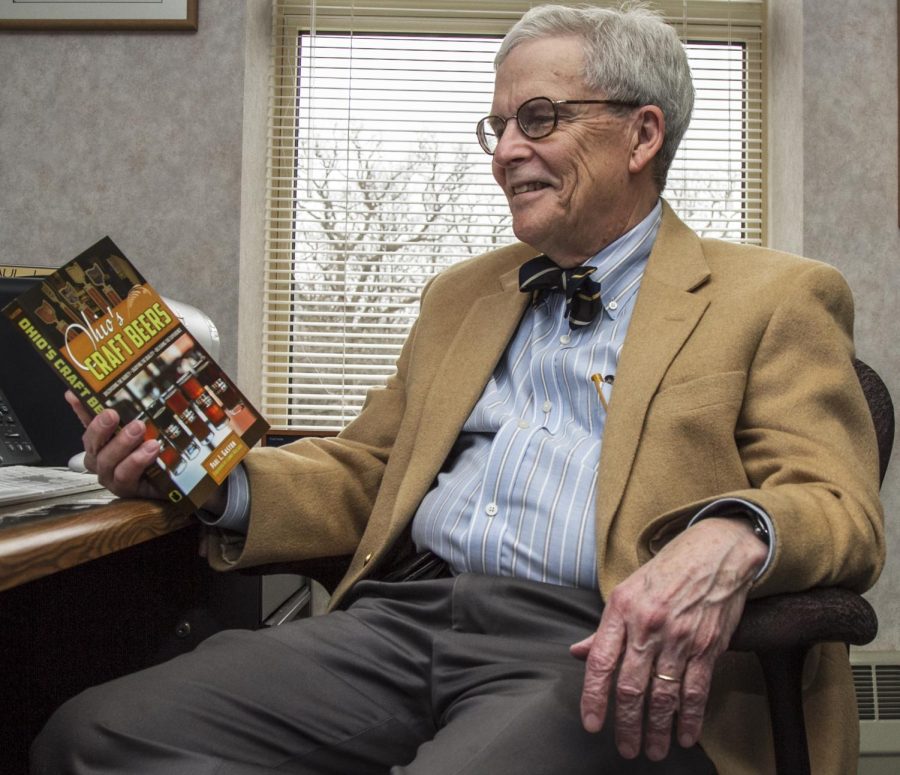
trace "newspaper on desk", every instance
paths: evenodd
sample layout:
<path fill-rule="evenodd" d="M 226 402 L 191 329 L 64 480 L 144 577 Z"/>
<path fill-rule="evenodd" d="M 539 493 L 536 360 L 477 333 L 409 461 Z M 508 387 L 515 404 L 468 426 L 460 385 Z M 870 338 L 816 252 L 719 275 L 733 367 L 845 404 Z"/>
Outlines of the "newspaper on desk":
<path fill-rule="evenodd" d="M 75 472 L 66 467 L 14 466 L 0 467 L 0 506 L 31 502 L 97 490 L 104 490 L 103 486 L 98 482 L 96 474 Z"/>

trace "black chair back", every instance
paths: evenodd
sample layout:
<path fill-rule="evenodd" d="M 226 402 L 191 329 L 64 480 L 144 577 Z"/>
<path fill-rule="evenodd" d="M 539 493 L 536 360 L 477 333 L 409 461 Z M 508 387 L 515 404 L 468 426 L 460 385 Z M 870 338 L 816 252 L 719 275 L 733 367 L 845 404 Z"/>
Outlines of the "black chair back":
<path fill-rule="evenodd" d="M 875 427 L 878 447 L 880 468 L 880 481 L 883 482 L 890 457 L 895 433 L 895 420 L 893 403 L 889 392 L 885 384 L 878 374 L 870 366 L 858 359 L 854 359 L 854 366 L 868 404 Z"/>

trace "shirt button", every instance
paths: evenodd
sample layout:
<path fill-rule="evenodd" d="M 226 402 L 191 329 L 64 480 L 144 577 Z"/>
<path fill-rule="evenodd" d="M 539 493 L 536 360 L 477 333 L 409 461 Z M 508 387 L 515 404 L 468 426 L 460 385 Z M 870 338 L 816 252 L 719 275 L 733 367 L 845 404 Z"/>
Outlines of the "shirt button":
<path fill-rule="evenodd" d="M 618 305 L 616 301 L 610 301 L 607 306 L 608 306 L 608 309 L 612 310 L 616 310 L 618 306 Z"/>
<path fill-rule="evenodd" d="M 569 343 L 571 339 L 570 335 L 566 334 L 563 334 L 565 335 L 560 336 L 559 340 L 561 344 L 565 345 Z"/>
<path fill-rule="evenodd" d="M 548 400 L 547 400 L 543 402 L 542 407 L 542 411 L 545 413 L 549 413 L 552 409 L 552 402 Z"/>
<path fill-rule="evenodd" d="M 372 558 L 372 553 L 370 553 L 365 556 L 364 561 L 364 565 L 368 564 Z"/>
<path fill-rule="evenodd" d="M 526 429 L 530 426 L 529 425 L 528 421 L 524 419 L 520 419 L 517 424 L 520 429 Z"/>
<path fill-rule="evenodd" d="M 494 517 L 498 512 L 498 508 L 497 504 L 492 502 L 492 503 L 487 504 L 485 508 L 485 512 L 488 517 Z"/>

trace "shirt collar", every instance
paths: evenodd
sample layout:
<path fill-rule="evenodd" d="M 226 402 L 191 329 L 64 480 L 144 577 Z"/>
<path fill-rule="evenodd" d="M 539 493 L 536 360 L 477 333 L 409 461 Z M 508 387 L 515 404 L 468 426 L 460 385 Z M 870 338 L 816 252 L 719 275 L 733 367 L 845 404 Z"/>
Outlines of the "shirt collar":
<path fill-rule="evenodd" d="M 601 284 L 601 302 L 610 318 L 615 319 L 627 301 L 636 293 L 659 229 L 662 212 L 661 200 L 658 199 L 653 209 L 641 222 L 586 261 L 584 265 L 596 267 L 596 271 L 590 277 Z"/>

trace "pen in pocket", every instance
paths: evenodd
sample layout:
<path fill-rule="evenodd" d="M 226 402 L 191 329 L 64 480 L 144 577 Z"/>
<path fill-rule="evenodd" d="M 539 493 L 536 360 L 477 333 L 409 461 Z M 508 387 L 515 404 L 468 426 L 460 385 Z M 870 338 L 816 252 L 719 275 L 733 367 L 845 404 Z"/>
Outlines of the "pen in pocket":
<path fill-rule="evenodd" d="M 602 406 L 605 412 L 608 412 L 609 408 L 608 403 L 602 391 L 604 383 L 612 384 L 614 378 L 612 375 L 604 376 L 598 373 L 590 376 L 591 381 L 594 383 Z"/>

